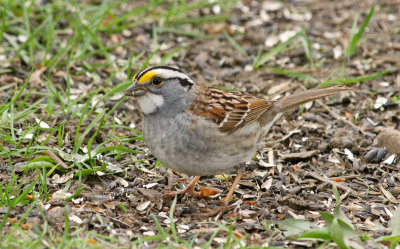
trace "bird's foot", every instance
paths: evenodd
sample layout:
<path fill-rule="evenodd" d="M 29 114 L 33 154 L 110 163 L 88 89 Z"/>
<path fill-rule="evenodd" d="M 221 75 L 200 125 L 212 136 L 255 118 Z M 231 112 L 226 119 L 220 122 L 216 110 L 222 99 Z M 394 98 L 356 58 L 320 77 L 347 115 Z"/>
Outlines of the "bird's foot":
<path fill-rule="evenodd" d="M 214 195 L 219 193 L 220 191 L 219 189 L 211 187 L 204 187 L 200 186 L 200 192 L 194 190 L 194 187 L 197 181 L 199 180 L 200 176 L 196 176 L 189 184 L 186 189 L 175 191 L 168 191 L 164 192 L 164 196 L 168 197 L 172 197 L 179 194 L 185 194 L 184 198 L 182 199 L 184 200 L 190 195 L 197 197 L 206 197 Z"/>
<path fill-rule="evenodd" d="M 224 214 L 227 209 L 229 203 L 224 201 L 219 207 L 213 210 L 200 213 L 197 213 L 196 216 L 204 218 L 212 217 L 215 216 L 215 220 L 217 220 Z"/>
<path fill-rule="evenodd" d="M 186 189 L 175 191 L 168 191 L 164 192 L 164 196 L 168 197 L 172 197 L 179 194 L 185 194 L 184 199 L 183 197 L 184 201 L 189 195 L 197 197 L 207 197 L 212 196 L 216 194 L 220 193 L 220 190 L 216 188 L 211 187 L 207 187 L 199 186 L 200 187 L 200 191 L 196 191 L 190 186 L 189 185 Z"/>

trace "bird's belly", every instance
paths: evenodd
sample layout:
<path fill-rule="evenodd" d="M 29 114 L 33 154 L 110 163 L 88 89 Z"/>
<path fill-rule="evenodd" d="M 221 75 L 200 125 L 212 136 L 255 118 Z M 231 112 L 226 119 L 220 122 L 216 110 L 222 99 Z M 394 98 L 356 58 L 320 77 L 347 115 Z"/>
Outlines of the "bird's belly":
<path fill-rule="evenodd" d="M 147 145 L 160 162 L 164 163 L 168 167 L 180 172 L 190 175 L 210 175 L 228 172 L 237 167 L 242 163 L 249 161 L 255 154 L 260 137 L 261 132 L 257 123 L 250 124 L 236 131 L 232 134 L 219 132 L 215 127 L 211 127 L 203 120 L 198 120 L 196 126 L 184 125 L 177 123 L 177 119 L 165 119 L 161 122 L 156 123 L 143 119 L 143 130 L 144 138 Z M 183 123 L 188 124 L 187 120 L 183 119 Z"/>

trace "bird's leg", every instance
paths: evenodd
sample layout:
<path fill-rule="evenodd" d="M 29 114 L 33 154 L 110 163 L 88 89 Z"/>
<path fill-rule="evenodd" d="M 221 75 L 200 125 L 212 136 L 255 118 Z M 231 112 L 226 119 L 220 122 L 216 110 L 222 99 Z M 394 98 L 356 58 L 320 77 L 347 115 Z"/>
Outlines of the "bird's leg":
<path fill-rule="evenodd" d="M 175 196 L 175 195 L 184 193 L 185 195 L 182 200 L 184 200 L 190 195 L 197 197 L 206 197 L 214 195 L 219 193 L 220 191 L 219 189 L 211 187 L 207 187 L 199 186 L 200 188 L 200 192 L 194 190 L 194 187 L 200 178 L 200 176 L 195 176 L 191 182 L 189 184 L 186 189 L 175 191 L 168 191 L 164 193 L 164 196 L 169 197 Z"/>
<path fill-rule="evenodd" d="M 239 168 L 237 172 L 237 174 L 231 186 L 227 195 L 222 202 L 222 203 L 217 209 L 207 212 L 203 213 L 199 213 L 198 216 L 205 217 L 210 217 L 216 215 L 216 220 L 224 213 L 229 203 L 232 198 L 234 192 L 245 170 L 245 164 L 242 164 Z"/>
<path fill-rule="evenodd" d="M 201 192 L 194 191 L 194 187 L 197 182 L 200 178 L 200 176 L 195 176 L 189 184 L 186 189 L 175 191 L 169 191 L 165 192 L 164 196 L 170 197 L 174 196 L 178 194 L 183 194 L 183 193 L 198 197 L 202 196 L 201 195 Z"/>

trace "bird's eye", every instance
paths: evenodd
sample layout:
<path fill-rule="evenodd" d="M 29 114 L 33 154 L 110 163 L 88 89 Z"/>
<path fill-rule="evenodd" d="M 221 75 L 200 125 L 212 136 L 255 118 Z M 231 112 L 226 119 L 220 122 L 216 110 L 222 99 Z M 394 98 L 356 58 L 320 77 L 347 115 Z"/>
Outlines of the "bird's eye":
<path fill-rule="evenodd" d="M 154 77 L 152 80 L 152 84 L 156 86 L 158 86 L 162 84 L 163 83 L 163 79 L 159 77 Z"/>

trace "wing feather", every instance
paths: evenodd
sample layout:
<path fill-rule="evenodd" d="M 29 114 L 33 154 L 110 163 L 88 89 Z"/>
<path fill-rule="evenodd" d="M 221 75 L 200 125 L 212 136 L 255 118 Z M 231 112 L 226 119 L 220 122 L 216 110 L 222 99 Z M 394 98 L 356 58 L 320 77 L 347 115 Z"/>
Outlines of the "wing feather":
<path fill-rule="evenodd" d="M 191 110 L 196 110 L 199 115 L 211 120 L 218 125 L 220 131 L 228 133 L 256 120 L 271 106 L 271 102 L 267 100 L 261 99 L 236 92 L 229 92 L 214 88 L 204 88 L 201 89 L 205 92 L 203 99 L 197 100 Z"/>

